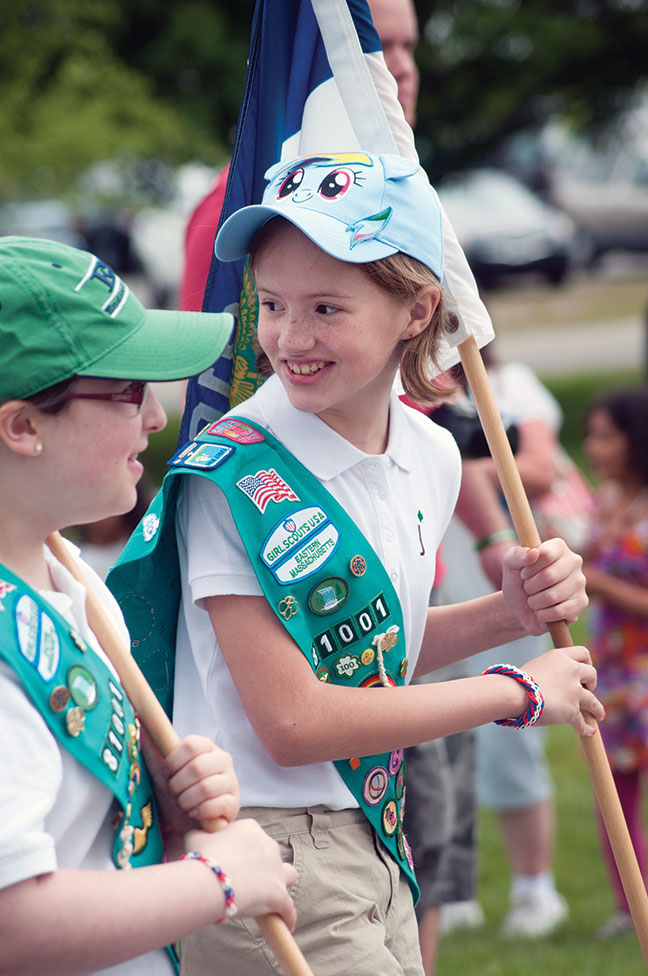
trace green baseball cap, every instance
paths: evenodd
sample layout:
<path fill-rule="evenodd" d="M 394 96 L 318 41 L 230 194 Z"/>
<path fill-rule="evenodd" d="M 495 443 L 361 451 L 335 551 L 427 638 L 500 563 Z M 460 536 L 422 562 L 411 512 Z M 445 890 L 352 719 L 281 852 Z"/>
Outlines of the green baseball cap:
<path fill-rule="evenodd" d="M 216 361 L 231 337 L 233 325 L 232 315 L 172 310 L 147 310 L 112 268 L 93 254 L 57 242 L 23 237 L 0 237 L 0 400 L 22 399 L 76 375 L 128 380 L 165 381 L 194 376 Z"/>

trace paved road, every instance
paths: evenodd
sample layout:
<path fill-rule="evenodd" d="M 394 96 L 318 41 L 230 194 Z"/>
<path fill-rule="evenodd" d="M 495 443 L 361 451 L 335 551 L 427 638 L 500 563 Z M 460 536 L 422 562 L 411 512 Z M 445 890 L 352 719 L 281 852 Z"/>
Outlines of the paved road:
<path fill-rule="evenodd" d="M 506 332 L 497 337 L 498 356 L 507 361 L 516 360 L 525 361 L 544 377 L 602 370 L 620 370 L 644 365 L 646 355 L 646 327 L 639 317 L 617 321 L 591 324 L 566 329 L 562 327 L 547 327 L 530 331 Z"/>

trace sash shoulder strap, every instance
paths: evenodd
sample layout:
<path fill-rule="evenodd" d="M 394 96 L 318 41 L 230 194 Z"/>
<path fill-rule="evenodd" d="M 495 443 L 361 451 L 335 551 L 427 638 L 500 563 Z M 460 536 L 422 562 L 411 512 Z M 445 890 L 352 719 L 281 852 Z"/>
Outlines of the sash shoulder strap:
<path fill-rule="evenodd" d="M 169 713 L 172 704 L 175 630 L 180 594 L 174 515 L 183 474 L 194 473 L 221 486 L 235 524 L 264 593 L 275 614 L 302 651 L 320 681 L 377 689 L 403 684 L 407 670 L 402 615 L 399 598 L 380 559 L 350 516 L 324 486 L 268 431 L 249 420 L 230 415 L 210 425 L 171 458 L 163 487 L 123 552 L 107 581 L 117 596 L 133 638 L 134 655 Z M 418 894 L 409 847 L 402 829 L 405 797 L 403 751 L 379 756 L 353 757 L 335 763 L 338 771 L 392 855 L 404 871 L 417 898 Z"/>
<path fill-rule="evenodd" d="M 35 590 L 4 566 L 0 565 L 0 655 L 12 668 L 52 733 L 65 748 L 114 794 L 122 809 L 113 849 L 114 863 L 121 868 L 160 863 L 163 852 L 153 792 L 146 768 L 139 758 L 139 724 L 118 678 L 57 610 Z"/>

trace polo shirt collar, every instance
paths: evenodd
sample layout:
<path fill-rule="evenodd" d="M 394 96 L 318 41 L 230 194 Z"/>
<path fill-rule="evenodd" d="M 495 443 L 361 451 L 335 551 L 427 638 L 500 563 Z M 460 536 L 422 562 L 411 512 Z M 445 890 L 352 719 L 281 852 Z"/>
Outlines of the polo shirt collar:
<path fill-rule="evenodd" d="M 259 410 L 267 427 L 282 443 L 293 454 L 321 480 L 330 480 L 359 463 L 373 457 L 360 450 L 346 440 L 314 414 L 300 411 L 293 407 L 279 378 L 273 374 L 254 395 L 255 405 Z M 408 472 L 413 466 L 413 457 L 407 433 L 406 409 L 392 390 L 390 402 L 390 436 L 384 456 Z"/>

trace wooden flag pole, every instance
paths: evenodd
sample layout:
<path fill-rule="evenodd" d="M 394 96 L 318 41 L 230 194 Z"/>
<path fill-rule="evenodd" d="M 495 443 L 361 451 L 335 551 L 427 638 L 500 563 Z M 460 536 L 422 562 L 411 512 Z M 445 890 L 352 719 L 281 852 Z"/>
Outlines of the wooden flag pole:
<path fill-rule="evenodd" d="M 494 397 L 482 358 L 474 338 L 470 337 L 458 345 L 458 349 L 464 370 L 496 468 L 500 482 L 520 545 L 531 548 L 537 547 L 541 541 L 533 516 Z M 593 736 L 580 736 L 593 787 L 628 902 L 645 961 L 648 967 L 648 897 L 629 834 L 608 760 L 596 720 L 587 714 L 588 724 L 597 728 L 597 734 Z M 549 627 L 554 646 L 560 647 L 571 646 L 573 642 L 566 622 L 560 620 Z"/>
<path fill-rule="evenodd" d="M 94 591 L 89 586 L 77 561 L 57 531 L 47 538 L 47 545 L 56 557 L 86 589 L 86 606 L 88 622 L 104 651 L 111 661 L 136 712 L 161 754 L 165 757 L 180 741 L 179 736 L 136 662 L 124 647 L 123 641 Z M 292 935 L 281 917 L 272 914 L 259 917 L 257 921 L 264 937 L 287 976 L 314 976 Z M 223 817 L 201 823 L 202 828 L 210 833 L 228 825 Z"/>

